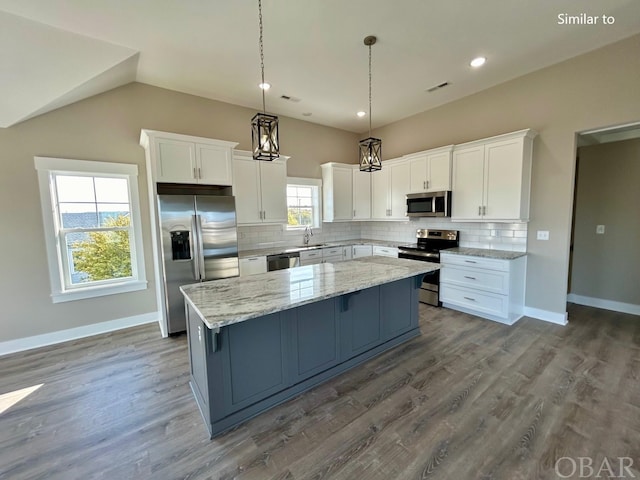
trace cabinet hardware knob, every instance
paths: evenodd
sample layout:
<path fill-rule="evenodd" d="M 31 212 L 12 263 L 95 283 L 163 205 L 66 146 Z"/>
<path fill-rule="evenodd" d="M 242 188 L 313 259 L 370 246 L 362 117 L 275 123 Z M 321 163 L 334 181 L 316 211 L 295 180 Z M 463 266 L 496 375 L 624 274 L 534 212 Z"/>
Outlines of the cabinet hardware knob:
<path fill-rule="evenodd" d="M 481 216 L 482 214 L 481 215 L 482 208 L 480 205 L 478 208 L 478 215 Z"/>
<path fill-rule="evenodd" d="M 198 167 L 198 178 L 200 179 L 202 178 L 201 173 L 201 169 L 202 168 Z"/>
<path fill-rule="evenodd" d="M 466 260 L 464 261 L 467 263 L 473 263 L 473 264 L 477 263 L 476 261 Z"/>
<path fill-rule="evenodd" d="M 471 301 L 475 301 L 473 302 L 477 301 L 473 298 L 469 297 L 464 296 L 466 297 L 462 297 L 465 299 Z"/>
<path fill-rule="evenodd" d="M 196 173 L 196 169 L 194 166 L 193 171 L 193 178 L 196 179 L 197 179 Z"/>
<path fill-rule="evenodd" d="M 475 280 L 477 279 L 474 277 L 469 276 L 465 276 L 463 277 L 468 279 Z"/>

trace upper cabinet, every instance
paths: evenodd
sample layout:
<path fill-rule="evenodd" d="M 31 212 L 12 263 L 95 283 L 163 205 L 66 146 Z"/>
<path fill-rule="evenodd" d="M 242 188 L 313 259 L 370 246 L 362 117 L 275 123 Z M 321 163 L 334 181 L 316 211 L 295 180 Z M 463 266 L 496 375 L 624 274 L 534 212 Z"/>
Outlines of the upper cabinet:
<path fill-rule="evenodd" d="M 451 166 L 453 145 L 407 155 L 403 157 L 409 162 L 410 176 L 410 187 L 408 193 L 415 193 L 436 191 L 451 190 Z"/>
<path fill-rule="evenodd" d="M 237 143 L 165 132 L 149 130 L 142 130 L 140 143 L 146 150 L 148 163 L 155 182 L 168 183 L 184 183 L 231 186 L 233 178 L 232 159 L 232 152 Z"/>
<path fill-rule="evenodd" d="M 323 221 L 327 222 L 344 221 L 352 220 L 354 211 L 353 206 L 353 168 L 351 165 L 335 163 L 328 163 L 321 165 L 323 186 Z"/>
<path fill-rule="evenodd" d="M 538 134 L 531 129 L 528 129 L 455 146 L 453 152 L 452 211 L 452 221 L 503 221 L 516 222 L 529 220 L 529 205 L 533 138 Z"/>
<path fill-rule="evenodd" d="M 359 166 L 357 165 L 353 167 L 353 220 L 367 220 L 371 219 L 371 182 L 372 172 L 363 172 L 359 170 Z"/>
<path fill-rule="evenodd" d="M 250 152 L 235 151 L 233 159 L 233 193 L 236 198 L 236 205 L 237 221 L 239 225 L 271 223 L 287 224 L 286 176 L 286 161 L 288 157 L 281 156 L 278 160 L 270 161 L 257 161 L 253 159 Z"/>
<path fill-rule="evenodd" d="M 383 162 L 382 170 L 371 173 L 371 186 L 372 190 L 371 195 L 372 219 L 379 220 L 407 220 L 406 213 L 406 195 L 409 189 L 411 179 L 410 166 L 409 162 L 404 159 L 396 159 Z"/>

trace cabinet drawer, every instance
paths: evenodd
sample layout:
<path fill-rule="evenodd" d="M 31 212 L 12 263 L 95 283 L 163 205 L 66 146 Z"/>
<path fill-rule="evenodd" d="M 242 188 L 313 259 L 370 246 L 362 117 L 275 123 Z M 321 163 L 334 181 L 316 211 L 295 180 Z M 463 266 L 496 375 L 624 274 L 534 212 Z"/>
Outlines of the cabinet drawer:
<path fill-rule="evenodd" d="M 503 318 L 508 318 L 508 297 L 503 295 L 499 295 L 486 292 L 481 292 L 477 290 L 461 288 L 444 283 L 440 284 L 440 300 L 444 303 L 455 305 L 486 314 L 494 315 Z"/>
<path fill-rule="evenodd" d="M 446 254 L 445 252 L 441 252 L 440 259 L 441 263 L 445 265 L 456 265 L 501 271 L 509 271 L 509 261 L 507 260 L 494 259 L 464 255 L 450 254 Z"/>
<path fill-rule="evenodd" d="M 343 259 L 342 255 L 337 255 L 335 256 L 323 257 L 323 263 L 334 263 L 343 261 Z"/>
<path fill-rule="evenodd" d="M 328 248 L 322 249 L 322 256 L 325 258 L 329 257 L 342 256 L 342 247 L 330 247 L 332 248 Z"/>
<path fill-rule="evenodd" d="M 372 251 L 374 256 L 375 255 L 393 257 L 397 258 L 398 256 L 398 252 L 397 248 L 390 247 L 374 246 Z"/>
<path fill-rule="evenodd" d="M 486 270 L 474 268 L 468 268 L 446 264 L 441 266 L 440 275 L 441 282 L 456 285 L 462 287 L 469 287 L 480 290 L 500 294 L 509 294 L 509 273 L 495 270 Z"/>
<path fill-rule="evenodd" d="M 322 258 L 322 250 L 320 249 L 314 249 L 316 250 L 312 250 L 302 251 L 300 253 L 300 258 L 301 262 L 305 260 L 311 259 Z"/>

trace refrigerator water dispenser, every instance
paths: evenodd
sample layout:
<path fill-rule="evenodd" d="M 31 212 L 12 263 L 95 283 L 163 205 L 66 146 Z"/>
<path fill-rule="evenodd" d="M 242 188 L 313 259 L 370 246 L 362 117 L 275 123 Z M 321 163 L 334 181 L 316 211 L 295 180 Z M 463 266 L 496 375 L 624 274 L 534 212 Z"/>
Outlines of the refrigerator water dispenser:
<path fill-rule="evenodd" d="M 171 240 L 172 260 L 191 260 L 191 253 L 190 242 L 189 237 L 190 233 L 188 230 L 170 231 Z"/>

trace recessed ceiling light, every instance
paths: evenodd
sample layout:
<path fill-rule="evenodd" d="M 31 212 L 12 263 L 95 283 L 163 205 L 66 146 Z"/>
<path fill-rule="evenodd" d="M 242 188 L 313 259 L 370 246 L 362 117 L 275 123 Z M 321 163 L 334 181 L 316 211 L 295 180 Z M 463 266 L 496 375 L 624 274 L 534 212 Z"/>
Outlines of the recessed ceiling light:
<path fill-rule="evenodd" d="M 356 115 L 359 117 L 364 117 L 366 114 L 366 112 L 362 111 L 358 111 Z"/>
<path fill-rule="evenodd" d="M 266 83 L 260 83 L 258 87 L 264 90 L 268 90 L 272 87 L 271 86 L 269 83 L 265 82 Z"/>
<path fill-rule="evenodd" d="M 486 58 L 484 57 L 476 57 L 478 58 L 474 58 L 470 63 L 470 67 L 471 66 L 476 68 L 482 66 L 486 62 Z"/>

